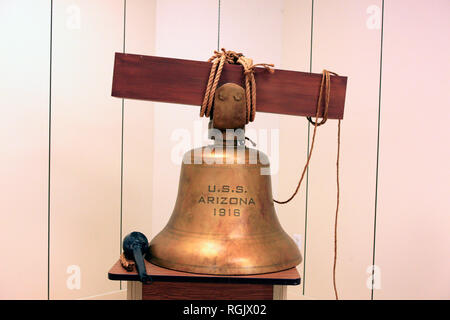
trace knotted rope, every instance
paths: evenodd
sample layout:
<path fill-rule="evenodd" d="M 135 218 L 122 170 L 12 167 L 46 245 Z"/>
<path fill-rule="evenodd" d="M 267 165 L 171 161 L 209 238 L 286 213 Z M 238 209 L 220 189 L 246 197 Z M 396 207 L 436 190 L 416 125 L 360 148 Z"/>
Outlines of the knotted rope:
<path fill-rule="evenodd" d="M 202 105 L 201 104 L 200 115 L 201 117 L 205 116 L 209 117 L 211 112 L 215 92 L 225 63 L 234 64 L 239 64 L 243 66 L 245 79 L 246 105 L 246 124 L 254 120 L 256 111 L 256 83 L 254 75 L 255 68 L 259 66 L 263 67 L 272 74 L 274 71 L 274 65 L 265 63 L 253 64 L 253 60 L 244 56 L 242 53 L 237 53 L 233 51 L 227 51 L 223 47 L 221 51 L 214 51 L 214 55 L 207 61 L 212 63 L 212 65 L 205 93 Z"/>

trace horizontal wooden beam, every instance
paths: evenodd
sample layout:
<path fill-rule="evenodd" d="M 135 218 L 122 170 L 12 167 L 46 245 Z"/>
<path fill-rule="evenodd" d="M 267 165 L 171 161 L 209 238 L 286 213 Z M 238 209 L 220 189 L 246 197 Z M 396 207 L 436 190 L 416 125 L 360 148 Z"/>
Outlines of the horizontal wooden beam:
<path fill-rule="evenodd" d="M 126 98 L 201 106 L 212 63 L 207 62 L 148 56 L 130 54 L 116 53 L 113 77 L 112 96 Z M 317 74 L 283 70 L 277 70 L 272 74 L 261 68 L 256 68 L 255 74 L 257 102 L 256 107 L 257 111 L 262 112 L 315 117 L 322 74 Z M 328 119 L 343 119 L 347 77 L 331 76 L 331 90 Z M 242 66 L 226 64 L 222 73 L 219 85 L 229 82 L 243 85 L 243 75 Z"/>

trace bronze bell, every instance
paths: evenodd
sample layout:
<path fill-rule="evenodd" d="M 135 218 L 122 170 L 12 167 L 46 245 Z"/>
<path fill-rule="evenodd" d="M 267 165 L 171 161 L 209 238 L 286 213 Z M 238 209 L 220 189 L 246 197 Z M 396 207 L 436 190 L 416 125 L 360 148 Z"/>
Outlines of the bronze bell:
<path fill-rule="evenodd" d="M 163 267 L 186 272 L 222 275 L 242 275 L 266 273 L 284 270 L 298 265 L 302 259 L 298 247 L 282 228 L 277 217 L 272 198 L 271 179 L 269 174 L 262 174 L 263 170 L 269 170 L 268 157 L 261 152 L 245 146 L 243 131 L 246 120 L 245 114 L 246 110 L 244 89 L 238 85 L 227 83 L 216 90 L 214 104 L 214 112 L 210 126 L 210 138 L 214 138 L 214 144 L 191 150 L 184 155 L 176 204 L 168 224 L 150 243 L 150 262 Z M 237 129 L 233 135 L 226 134 L 227 129 Z"/>

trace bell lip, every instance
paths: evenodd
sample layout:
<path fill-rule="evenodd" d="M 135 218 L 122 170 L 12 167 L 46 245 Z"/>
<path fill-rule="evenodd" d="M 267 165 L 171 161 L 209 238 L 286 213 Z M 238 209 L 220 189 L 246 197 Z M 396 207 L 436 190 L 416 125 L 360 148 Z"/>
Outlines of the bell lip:
<path fill-rule="evenodd" d="M 287 250 L 290 254 L 290 258 L 286 259 L 266 259 L 266 261 L 246 266 L 239 265 L 219 264 L 209 264 L 205 263 L 199 264 L 188 264 L 181 262 L 180 256 L 186 256 L 180 252 L 168 254 L 167 249 L 171 247 L 167 242 L 167 235 L 170 234 L 170 228 L 167 224 L 166 227 L 152 239 L 149 245 L 149 251 L 146 260 L 158 266 L 177 271 L 199 274 L 219 275 L 230 276 L 236 275 L 237 276 L 263 274 L 278 272 L 295 267 L 303 261 L 303 257 L 298 247 L 282 228 L 280 232 L 276 232 L 279 236 L 280 240 L 290 243 Z M 272 256 L 266 250 L 264 256 Z M 155 246 L 160 247 L 155 251 Z M 162 249 L 159 245 L 164 244 Z M 190 259 L 192 262 L 197 260 Z"/>
<path fill-rule="evenodd" d="M 246 268 L 234 268 L 240 270 L 246 270 L 246 272 L 239 272 L 225 273 L 213 269 L 219 269 L 207 266 L 188 266 L 172 262 L 162 260 L 154 257 L 146 258 L 146 260 L 153 264 L 170 270 L 189 273 L 202 275 L 225 276 L 239 276 L 258 275 L 274 273 L 284 271 L 295 267 L 301 264 L 303 260 L 301 255 L 293 261 L 286 263 L 282 264 L 282 266 L 276 267 L 272 265 L 270 266 L 258 266 Z M 256 272 L 254 269 L 262 269 Z"/>
<path fill-rule="evenodd" d="M 273 273 L 289 269 L 295 267 L 303 262 L 303 257 L 298 247 L 283 229 L 274 233 L 279 235 L 279 239 L 283 239 L 290 244 L 287 249 L 290 253 L 290 259 L 280 259 L 265 261 L 267 263 L 257 263 L 249 266 L 210 264 L 187 264 L 180 261 L 185 260 L 180 258 L 180 252 L 177 254 L 168 254 L 166 250 L 171 246 L 167 247 L 167 235 L 171 233 L 169 223 L 165 228 L 152 239 L 149 245 L 149 253 L 146 257 L 146 260 L 158 266 L 172 270 L 197 274 L 231 276 L 240 276 Z M 161 249 L 160 244 L 164 244 L 165 249 Z M 266 250 L 265 256 L 270 256 Z M 155 251 L 155 246 L 160 247 Z"/>

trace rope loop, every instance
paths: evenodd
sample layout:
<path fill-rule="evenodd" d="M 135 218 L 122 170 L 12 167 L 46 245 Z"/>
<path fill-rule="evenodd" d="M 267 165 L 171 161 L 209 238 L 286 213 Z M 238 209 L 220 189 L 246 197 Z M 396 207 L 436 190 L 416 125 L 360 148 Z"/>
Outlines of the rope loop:
<path fill-rule="evenodd" d="M 320 126 L 324 124 L 328 119 L 328 113 L 330 94 L 331 87 L 330 82 L 331 82 L 330 78 L 330 74 L 337 76 L 337 74 L 333 72 L 327 70 L 323 70 L 323 74 L 319 93 L 319 97 L 317 107 L 316 121 L 313 121 L 311 117 L 307 117 L 308 121 L 313 125 L 316 126 Z M 319 113 L 320 115 L 320 109 L 323 99 L 324 101 L 324 108 L 322 120 L 319 122 L 317 122 L 318 116 Z M 323 91 L 325 87 L 325 98 L 324 100 L 323 97 Z"/>
<path fill-rule="evenodd" d="M 254 73 L 257 67 L 262 67 L 267 71 L 274 74 L 274 65 L 265 63 L 253 64 L 253 60 L 244 56 L 242 53 L 238 53 L 234 51 L 228 51 L 222 47 L 221 51 L 215 50 L 213 55 L 207 61 L 212 63 L 212 65 L 200 111 L 200 117 L 206 116 L 209 117 L 211 113 L 215 92 L 225 63 L 232 64 L 240 64 L 243 68 L 245 92 L 246 92 L 246 124 L 254 120 L 256 112 L 256 83 Z"/>

